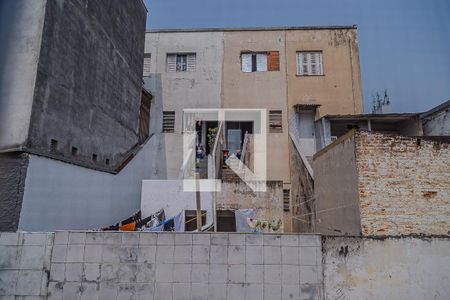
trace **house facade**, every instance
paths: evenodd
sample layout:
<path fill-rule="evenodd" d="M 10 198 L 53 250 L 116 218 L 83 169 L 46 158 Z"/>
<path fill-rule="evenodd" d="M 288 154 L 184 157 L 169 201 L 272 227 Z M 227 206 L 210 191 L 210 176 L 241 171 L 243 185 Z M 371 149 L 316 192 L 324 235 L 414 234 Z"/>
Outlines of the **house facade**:
<path fill-rule="evenodd" d="M 310 168 L 310 160 L 315 151 L 314 120 L 329 114 L 361 114 L 363 110 L 357 32 L 356 26 L 339 27 L 307 27 L 158 30 L 148 31 L 146 35 L 144 61 L 144 79 L 146 89 L 151 90 L 155 98 L 151 110 L 152 157 L 149 162 L 152 169 L 151 179 L 180 179 L 183 163 L 183 140 L 185 109 L 263 109 L 266 113 L 264 129 L 267 133 L 267 146 L 266 159 L 268 191 L 262 194 L 245 191 L 244 183 L 228 177 L 226 167 L 220 173 L 223 190 L 217 197 L 218 210 L 259 207 L 255 214 L 262 219 L 282 219 L 284 231 L 293 231 L 296 202 L 304 201 L 303 193 L 292 180 L 291 162 L 297 154 Z M 253 121 L 237 117 L 226 120 L 223 125 L 223 150 L 230 155 L 241 155 L 247 137 L 258 134 L 262 131 Z M 197 136 L 196 145 L 207 156 L 212 152 L 207 133 L 220 125 L 215 121 L 198 119 L 196 127 Z M 249 149 L 247 153 L 255 153 L 259 149 Z"/>

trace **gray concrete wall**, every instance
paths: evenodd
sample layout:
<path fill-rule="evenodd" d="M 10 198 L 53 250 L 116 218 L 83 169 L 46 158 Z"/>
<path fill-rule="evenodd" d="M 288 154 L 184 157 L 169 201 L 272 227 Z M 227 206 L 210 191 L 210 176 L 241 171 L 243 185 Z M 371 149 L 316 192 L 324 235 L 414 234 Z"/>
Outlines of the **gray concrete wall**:
<path fill-rule="evenodd" d="M 149 141 L 125 168 L 116 175 L 85 168 L 43 157 L 31 155 L 26 178 L 22 209 L 20 216 L 19 229 L 33 231 L 47 231 L 69 229 L 94 229 L 106 225 L 112 225 L 128 217 L 135 212 L 140 209 L 142 180 L 150 178 L 152 170 L 148 163 L 152 152 L 151 145 Z"/>
<path fill-rule="evenodd" d="M 356 156 L 354 132 L 352 131 L 337 140 L 336 142 L 323 149 L 314 156 L 313 166 L 314 172 L 315 204 L 316 214 L 315 231 L 324 234 L 344 234 L 357 235 L 361 234 L 361 221 L 359 209 L 358 176 L 356 162 Z"/>
<path fill-rule="evenodd" d="M 154 135 L 153 142 L 154 152 L 152 158 L 149 162 L 154 170 L 151 179 L 178 179 L 179 173 L 182 163 L 182 129 L 183 109 L 202 108 L 220 108 L 221 87 L 222 83 L 223 38 L 223 32 L 164 33 L 158 33 L 146 32 L 145 53 L 151 53 L 150 76 L 144 77 L 145 88 L 152 92 L 154 97 L 151 109 L 151 118 L 150 130 Z M 166 72 L 166 61 L 167 53 L 196 53 L 196 70 L 191 72 Z M 175 133 L 162 133 L 162 111 L 176 111 Z"/>
<path fill-rule="evenodd" d="M 50 151 L 50 139 L 58 140 L 58 151 L 52 154 L 59 155 L 76 164 L 114 169 L 124 158 L 125 153 L 138 142 L 137 132 L 142 82 L 143 54 L 145 34 L 146 12 L 141 0 L 125 1 L 111 0 L 72 0 L 68 1 L 47 1 L 41 49 L 38 67 L 29 134 L 28 147 L 45 155 Z M 71 147 L 79 148 L 76 155 L 71 154 Z M 92 159 L 93 153 L 97 154 L 97 162 Z M 110 161 L 109 166 L 105 163 L 106 158 Z"/>
<path fill-rule="evenodd" d="M 322 299 L 322 273 L 321 264 L 322 258 L 320 237 L 316 235 L 231 234 L 148 233 L 90 232 L 56 232 L 56 234 L 1 233 L 0 239 L 0 297 L 17 295 L 36 296 L 47 296 L 51 299 L 118 299 L 231 299 Z"/>
<path fill-rule="evenodd" d="M 412 237 L 377 239 L 345 237 L 325 237 L 323 243 L 324 281 L 325 299 L 450 299 L 450 238 L 416 238 Z"/>
<path fill-rule="evenodd" d="M 44 21 L 46 0 L 7 0 L 0 2 L 0 38 L 2 46 L 0 48 L 0 150 L 20 147 L 25 145 L 28 133 L 34 90 L 41 45 L 41 39 Z"/>
<path fill-rule="evenodd" d="M 450 136 L 450 112 L 449 108 L 439 111 L 426 117 L 422 119 L 423 132 L 425 136 Z"/>
<path fill-rule="evenodd" d="M 29 158 L 28 154 L 15 152 L 17 153 L 8 153 L 0 154 L 0 231 L 16 231 L 18 227 L 23 196 Z"/>

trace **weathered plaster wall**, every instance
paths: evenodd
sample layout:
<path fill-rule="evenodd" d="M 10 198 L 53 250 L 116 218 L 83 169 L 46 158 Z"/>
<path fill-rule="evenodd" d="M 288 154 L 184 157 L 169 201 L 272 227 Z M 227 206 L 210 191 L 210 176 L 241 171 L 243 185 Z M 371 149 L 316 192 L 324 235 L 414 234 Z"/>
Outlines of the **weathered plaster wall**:
<path fill-rule="evenodd" d="M 289 157 L 288 148 L 288 134 L 286 100 L 287 91 L 286 78 L 285 41 L 285 32 L 281 31 L 238 31 L 224 32 L 223 82 L 222 105 L 225 108 L 251 108 L 273 110 L 282 110 L 283 128 L 283 133 L 269 133 L 269 126 L 267 121 L 267 167 L 268 171 L 267 175 L 269 180 L 280 180 L 284 182 L 289 182 L 289 163 L 287 159 L 279 159 Z M 257 52 L 276 51 L 280 51 L 280 71 L 256 72 L 246 73 L 241 71 L 241 51 L 253 51 Z"/>
<path fill-rule="evenodd" d="M 231 234 L 152 233 L 86 232 L 58 232 L 49 234 L 37 233 L 2 233 L 0 237 L 0 298 L 8 298 L 16 295 L 48 299 L 162 299 L 166 300 L 181 299 L 215 300 L 220 299 L 322 299 L 322 258 L 320 237 L 316 235 Z"/>
<path fill-rule="evenodd" d="M 363 104 L 362 87 L 360 71 L 358 42 L 356 29 L 325 29 L 321 30 L 286 30 L 287 79 L 288 85 L 288 107 L 289 111 L 293 110 L 293 105 L 298 104 L 320 104 L 317 117 L 321 117 L 328 114 L 355 114 L 362 113 L 364 108 Z M 322 51 L 323 55 L 323 76 L 296 76 L 297 60 L 296 51 Z"/>
<path fill-rule="evenodd" d="M 256 219 L 265 220 L 269 221 L 274 220 L 281 220 L 284 222 L 283 209 L 283 183 L 280 181 L 266 181 L 267 187 L 266 192 L 255 192 L 243 182 L 239 181 L 235 182 L 221 182 L 221 192 L 216 193 L 216 206 L 217 210 L 231 210 L 252 208 L 256 210 Z M 284 224 L 283 223 L 283 228 L 279 229 L 283 232 Z"/>
<path fill-rule="evenodd" d="M 150 178 L 152 170 L 148 163 L 153 151 L 149 141 L 122 171 L 116 175 L 93 170 L 43 157 L 31 155 L 26 178 L 22 209 L 19 226 L 19 230 L 38 231 L 46 231 L 76 229 L 95 229 L 102 226 L 114 224 L 128 217 L 140 209 L 142 180 Z"/>
<path fill-rule="evenodd" d="M 16 153 L 8 153 L 0 154 L 0 231 L 16 231 L 18 227 L 23 196 L 29 158 L 28 154 L 14 152 Z"/>
<path fill-rule="evenodd" d="M 0 48 L 0 150 L 9 149 L 24 146 L 27 139 L 36 77 L 41 45 L 41 41 L 45 12 L 46 0 L 29 1 L 25 0 L 18 0 L 14 1 L 0 1 L 0 38 L 2 46 Z"/>
<path fill-rule="evenodd" d="M 222 80 L 223 32 L 160 33 L 146 32 L 145 53 L 151 53 L 150 76 L 144 78 L 146 88 L 151 91 L 154 96 L 154 104 L 151 108 L 151 131 L 155 134 L 153 140 L 154 154 L 148 163 L 152 165 L 154 169 L 151 179 L 178 179 L 179 174 L 182 163 L 182 131 L 183 109 L 202 108 L 220 108 L 221 86 Z M 168 53 L 196 53 L 196 70 L 192 72 L 166 72 L 166 59 Z M 175 133 L 162 133 L 162 111 L 175 111 Z"/>
<path fill-rule="evenodd" d="M 289 144 L 290 159 L 291 173 L 291 187 L 290 191 L 291 203 L 290 212 L 285 214 L 286 222 L 291 222 L 292 232 L 314 232 L 315 216 L 314 182 L 302 160 L 299 153 L 295 147 L 294 143 L 290 139 Z"/>
<path fill-rule="evenodd" d="M 325 237 L 323 243 L 323 249 L 324 289 L 325 299 L 450 299 L 450 294 L 450 240 L 446 238 L 399 238 L 373 239 L 346 237 Z"/>
<path fill-rule="evenodd" d="M 146 11 L 141 0 L 125 1 L 111 0 L 73 0 L 69 1 L 47 1 L 45 19 L 35 87 L 28 142 L 27 146 L 43 154 L 49 154 L 51 139 L 58 140 L 58 149 L 54 155 L 64 156 L 67 160 L 85 165 L 112 168 L 116 167 L 124 158 L 125 153 L 137 143 L 138 116 L 141 99 L 143 56 L 145 33 Z M 71 150 L 72 146 L 78 149 L 77 155 L 72 155 Z M 97 154 L 97 162 L 92 159 L 93 153 Z M 107 166 L 106 159 L 111 160 Z"/>
<path fill-rule="evenodd" d="M 359 192 L 362 233 L 366 235 L 405 235 L 409 234 L 446 235 L 450 234 L 450 147 L 448 143 L 429 141 L 421 139 L 397 136 L 391 136 L 361 131 L 356 133 L 356 152 L 359 183 Z M 335 158 L 340 161 L 339 157 Z"/>
<path fill-rule="evenodd" d="M 358 177 L 355 152 L 355 139 L 352 131 L 338 139 L 335 143 L 322 150 L 315 155 L 313 164 L 315 181 L 314 183 L 316 200 L 315 201 L 316 216 L 315 231 L 325 234 L 342 234 L 359 235 L 361 231 L 359 207 L 358 182 Z"/>
<path fill-rule="evenodd" d="M 427 136 L 450 136 L 450 108 L 447 108 L 435 113 L 428 116 L 422 119 L 423 133 Z"/>

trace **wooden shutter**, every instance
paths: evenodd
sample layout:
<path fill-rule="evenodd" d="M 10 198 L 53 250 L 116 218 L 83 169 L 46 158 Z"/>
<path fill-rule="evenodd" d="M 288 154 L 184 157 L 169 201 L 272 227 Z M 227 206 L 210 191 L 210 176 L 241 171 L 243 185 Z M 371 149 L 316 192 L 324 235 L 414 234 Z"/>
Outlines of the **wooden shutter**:
<path fill-rule="evenodd" d="M 241 54 L 242 72 L 252 72 L 252 55 L 249 53 L 245 53 Z"/>
<path fill-rule="evenodd" d="M 196 67 L 196 54 L 194 53 L 192 54 L 188 54 L 187 57 L 187 71 L 195 71 Z"/>
<path fill-rule="evenodd" d="M 269 113 L 269 132 L 275 133 L 280 132 L 282 132 L 282 111 L 280 110 L 270 110 Z"/>
<path fill-rule="evenodd" d="M 163 111 L 163 118 L 162 131 L 165 132 L 174 132 L 175 122 L 175 111 Z"/>
<path fill-rule="evenodd" d="M 268 71 L 279 71 L 280 69 L 279 52 L 277 51 L 270 51 L 268 55 Z"/>
<path fill-rule="evenodd" d="M 144 56 L 143 72 L 143 76 L 149 76 L 150 74 L 151 58 L 151 54 L 149 53 L 145 53 Z"/>
<path fill-rule="evenodd" d="M 176 68 L 177 62 L 176 64 L 177 56 L 176 54 L 167 54 L 167 60 L 166 71 L 169 72 L 176 72 Z"/>
<path fill-rule="evenodd" d="M 261 71 L 267 71 L 267 53 L 257 53 L 256 56 L 256 71 L 260 72 Z"/>

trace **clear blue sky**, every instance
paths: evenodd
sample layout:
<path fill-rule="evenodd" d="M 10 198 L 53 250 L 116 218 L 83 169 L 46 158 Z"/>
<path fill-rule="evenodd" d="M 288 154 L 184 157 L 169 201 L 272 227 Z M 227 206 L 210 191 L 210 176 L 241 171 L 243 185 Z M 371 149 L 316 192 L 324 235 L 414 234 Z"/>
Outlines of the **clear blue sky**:
<path fill-rule="evenodd" d="M 361 68 L 366 113 L 371 111 L 372 94 L 387 89 L 391 97 L 394 112 L 414 112 L 423 111 L 450 99 L 450 0 L 445 0 L 145 0 L 149 12 L 147 23 L 148 29 L 176 28 L 233 27 L 288 26 L 331 25 L 358 25 Z"/>

